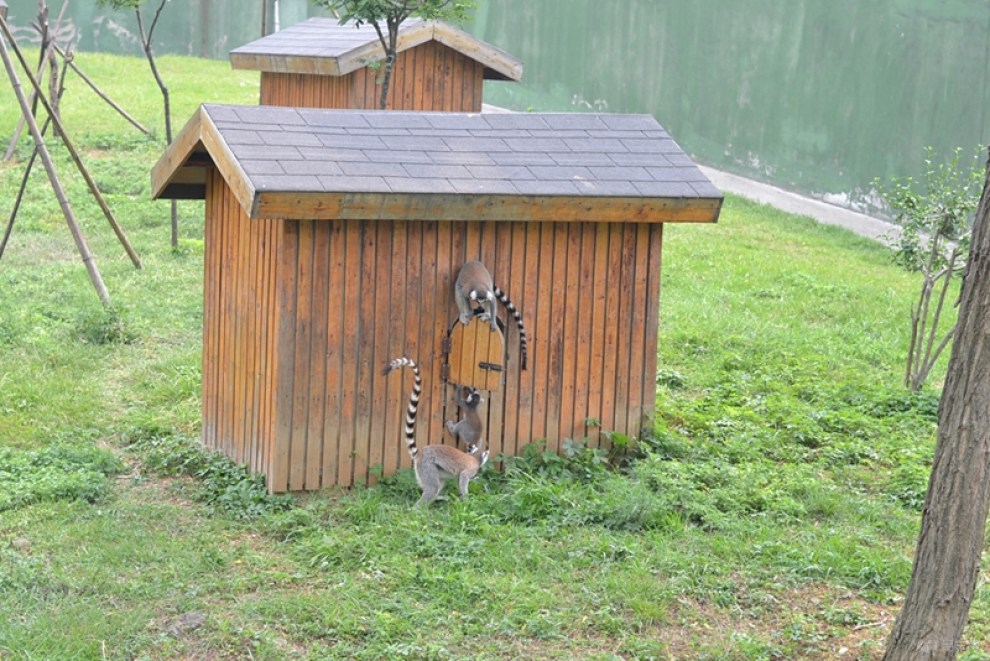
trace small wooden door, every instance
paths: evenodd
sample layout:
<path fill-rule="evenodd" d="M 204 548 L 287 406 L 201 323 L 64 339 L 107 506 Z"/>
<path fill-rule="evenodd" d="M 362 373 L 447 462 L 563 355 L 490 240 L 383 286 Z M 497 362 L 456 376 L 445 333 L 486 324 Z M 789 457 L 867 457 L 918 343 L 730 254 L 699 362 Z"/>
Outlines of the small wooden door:
<path fill-rule="evenodd" d="M 492 329 L 489 323 L 482 321 L 475 315 L 466 326 L 455 320 L 449 331 L 444 345 L 445 359 L 443 374 L 446 382 L 458 385 L 473 387 L 479 390 L 495 391 L 499 389 L 505 368 L 504 336 L 499 328 Z"/>

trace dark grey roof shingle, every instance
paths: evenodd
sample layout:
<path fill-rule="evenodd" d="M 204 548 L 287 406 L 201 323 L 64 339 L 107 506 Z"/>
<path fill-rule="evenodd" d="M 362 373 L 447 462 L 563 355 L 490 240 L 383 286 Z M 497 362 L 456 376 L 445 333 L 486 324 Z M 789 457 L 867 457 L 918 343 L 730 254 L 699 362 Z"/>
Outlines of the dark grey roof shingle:
<path fill-rule="evenodd" d="M 398 193 L 461 193 L 506 195 L 677 198 L 721 198 L 719 192 L 650 115 L 549 114 L 478 114 L 362 111 L 207 105 L 203 106 L 256 190 L 275 191 Z"/>

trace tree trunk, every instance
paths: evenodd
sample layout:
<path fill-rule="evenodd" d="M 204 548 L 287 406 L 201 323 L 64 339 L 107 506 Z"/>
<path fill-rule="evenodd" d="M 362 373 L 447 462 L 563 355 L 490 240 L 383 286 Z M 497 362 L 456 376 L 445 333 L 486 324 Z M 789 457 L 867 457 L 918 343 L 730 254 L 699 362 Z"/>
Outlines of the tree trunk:
<path fill-rule="evenodd" d="M 149 28 L 145 30 L 143 23 L 140 7 L 135 7 L 135 12 L 144 51 L 154 78 L 160 90 L 163 100 L 166 143 L 171 144 L 173 138 L 172 129 L 171 107 L 169 90 L 159 72 L 153 52 L 153 34 L 167 0 L 161 0 Z M 171 246 L 174 250 L 178 245 L 178 222 L 177 201 L 171 200 Z"/>
<path fill-rule="evenodd" d="M 986 179 L 974 226 L 971 251 L 961 291 L 959 318 L 939 410 L 937 443 L 931 477 L 922 513 L 921 528 L 914 567 L 904 605 L 894 625 L 884 658 L 888 661 L 923 661 L 955 658 L 972 600 L 979 571 L 990 497 L 990 365 L 990 193 L 990 165 L 988 161 Z"/>

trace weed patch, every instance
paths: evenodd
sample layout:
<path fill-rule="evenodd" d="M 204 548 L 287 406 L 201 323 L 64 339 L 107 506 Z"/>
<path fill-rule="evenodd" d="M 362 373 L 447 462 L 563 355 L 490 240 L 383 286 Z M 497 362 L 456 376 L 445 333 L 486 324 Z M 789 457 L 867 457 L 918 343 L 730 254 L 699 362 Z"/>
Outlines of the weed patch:
<path fill-rule="evenodd" d="M 113 454 L 108 451 L 85 445 L 55 444 L 39 450 L 19 450 L 0 446 L 0 511 L 23 506 L 41 501 L 76 500 L 95 502 L 106 498 L 111 490 L 110 477 L 122 471 L 124 466 Z"/>
<path fill-rule="evenodd" d="M 233 518 L 240 519 L 252 519 L 290 509 L 296 503 L 290 495 L 269 495 L 263 475 L 250 472 L 245 466 L 239 465 L 221 454 L 204 450 L 196 440 L 158 429 L 139 429 L 128 435 L 129 447 L 137 455 L 145 470 L 160 476 L 183 476 L 196 478 L 198 482 L 194 490 L 194 498 Z"/>

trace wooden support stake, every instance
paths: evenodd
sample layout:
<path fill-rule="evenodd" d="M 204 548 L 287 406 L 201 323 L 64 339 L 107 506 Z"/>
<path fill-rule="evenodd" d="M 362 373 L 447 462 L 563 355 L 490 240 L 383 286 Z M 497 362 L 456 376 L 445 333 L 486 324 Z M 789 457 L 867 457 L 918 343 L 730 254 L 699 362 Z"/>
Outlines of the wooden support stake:
<path fill-rule="evenodd" d="M 58 178 L 54 163 L 32 114 L 29 103 L 25 97 L 5 43 L 9 40 L 13 49 L 17 48 L 5 19 L 0 16 L 0 28 L 4 32 L 0 39 L 0 54 L 24 117 L 35 143 L 72 235 L 91 280 L 103 305 L 109 308 L 112 304 L 107 290 L 92 255 L 82 234 L 64 190 Z"/>
<path fill-rule="evenodd" d="M 33 24 L 40 37 L 40 58 L 36 75 L 40 83 L 43 78 L 44 71 L 52 55 L 50 45 L 54 45 L 54 37 L 48 38 L 51 33 L 48 28 L 48 8 L 45 2 L 41 0 L 39 4 L 38 24 Z M 25 123 L 22 117 L 18 123 L 7 149 L 3 157 L 5 161 L 11 159 L 22 134 Z M 69 2 L 66 0 L 61 9 L 55 27 L 55 34 L 59 29 Z M 37 114 L 37 100 L 32 92 L 30 103 L 33 117 Z M 27 66 L 24 71 L 28 71 Z M 54 85 L 55 81 L 50 81 Z"/>
<path fill-rule="evenodd" d="M 10 237 L 26 188 L 31 173 L 38 154 L 37 148 L 34 148 L 27 163 L 17 195 L 15 197 L 14 204 L 3 236 L 0 240 L 0 259 L 2 259 L 5 249 Z M 67 72 L 67 67 L 63 67 L 59 80 L 57 94 L 59 100 L 64 92 L 65 76 Z M 40 130 L 40 134 L 44 137 L 51 123 L 51 119 L 47 118 Z"/>
<path fill-rule="evenodd" d="M 108 96 L 85 74 L 80 70 L 73 60 L 72 54 L 64 52 L 57 44 L 52 44 L 56 51 L 63 59 L 66 65 L 82 78 L 98 96 L 115 110 L 126 120 L 143 133 L 150 137 L 154 137 L 151 131 L 146 128 L 117 104 Z"/>
<path fill-rule="evenodd" d="M 22 134 L 25 124 L 25 120 L 21 116 L 5 152 L 2 160 L 7 161 L 11 159 Z M 46 51 L 43 55 L 37 69 L 37 75 L 39 80 L 43 79 L 50 51 Z M 37 107 L 37 101 L 32 93 L 29 103 L 32 108 L 32 117 Z"/>
<path fill-rule="evenodd" d="M 60 120 L 42 91 L 38 82 L 28 68 L 22 54 L 14 41 L 6 21 L 1 21 L 0 26 L 6 39 L 10 41 L 13 50 L 36 92 L 38 97 L 49 116 L 56 132 L 60 136 L 74 163 L 86 182 L 90 190 L 125 250 L 136 268 L 141 269 L 140 260 L 117 222 L 98 187 L 83 164 L 79 155 Z M 41 144 L 37 143 L 41 138 L 40 132 L 36 141 L 40 152 Z M 12 81 L 16 75 L 11 67 Z M 30 120 L 34 122 L 33 115 Z M 34 128 L 38 129 L 36 122 Z"/>

